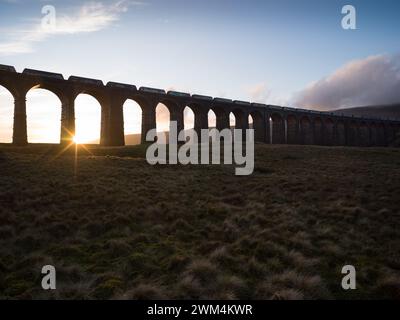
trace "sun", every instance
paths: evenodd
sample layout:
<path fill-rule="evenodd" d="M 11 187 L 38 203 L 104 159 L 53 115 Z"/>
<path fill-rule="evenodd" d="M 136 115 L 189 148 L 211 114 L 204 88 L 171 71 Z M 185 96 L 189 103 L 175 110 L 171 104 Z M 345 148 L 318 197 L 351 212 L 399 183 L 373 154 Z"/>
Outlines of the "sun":
<path fill-rule="evenodd" d="M 79 144 L 80 142 L 80 138 L 79 140 L 78 136 L 73 136 L 73 139 L 72 139 L 75 144 Z"/>

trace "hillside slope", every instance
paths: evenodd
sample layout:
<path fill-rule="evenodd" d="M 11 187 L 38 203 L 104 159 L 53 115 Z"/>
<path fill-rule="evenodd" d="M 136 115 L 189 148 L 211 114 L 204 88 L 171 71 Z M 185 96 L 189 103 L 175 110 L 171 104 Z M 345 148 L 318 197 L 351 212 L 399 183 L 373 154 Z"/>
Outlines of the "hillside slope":
<path fill-rule="evenodd" d="M 400 120 L 400 104 L 396 104 L 394 105 L 376 106 L 372 106 L 358 107 L 345 109 L 333 110 L 332 112 L 338 114 L 342 114 L 350 116 L 353 115 L 358 117 L 377 118 L 388 119 L 386 118 Z"/>

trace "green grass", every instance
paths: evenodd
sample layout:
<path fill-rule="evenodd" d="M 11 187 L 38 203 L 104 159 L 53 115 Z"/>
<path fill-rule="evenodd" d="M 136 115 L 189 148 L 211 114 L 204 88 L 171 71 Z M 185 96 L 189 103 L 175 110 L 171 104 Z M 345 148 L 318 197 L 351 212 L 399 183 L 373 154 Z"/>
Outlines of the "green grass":
<path fill-rule="evenodd" d="M 61 147 L 50 145 L 33 145 L 23 148 L 0 144 L 0 297 L 15 299 L 25 298 L 106 299 L 116 298 L 133 299 L 185 298 L 204 299 L 363 299 L 400 298 L 400 149 L 285 146 L 256 145 L 255 173 L 247 177 L 235 176 L 233 166 L 149 166 L 145 160 L 145 147 L 107 148 L 88 146 L 88 152 L 80 147 L 76 170 L 73 149 L 56 158 Z M 57 268 L 57 290 L 50 292 L 41 290 L 41 266 L 51 264 Z M 357 272 L 357 290 L 349 292 L 341 289 L 341 267 L 346 264 L 355 265 Z"/>

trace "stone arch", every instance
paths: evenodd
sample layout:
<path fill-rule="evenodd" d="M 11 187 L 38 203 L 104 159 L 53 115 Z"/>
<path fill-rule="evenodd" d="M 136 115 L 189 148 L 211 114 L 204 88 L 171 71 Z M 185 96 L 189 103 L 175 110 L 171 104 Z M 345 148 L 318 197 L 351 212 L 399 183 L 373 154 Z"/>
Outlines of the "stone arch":
<path fill-rule="evenodd" d="M 254 140 L 257 142 L 265 142 L 265 127 L 264 118 L 260 111 L 251 111 L 249 115 L 249 128 L 250 126 L 250 118 L 251 116 L 252 123 L 252 127 L 254 130 Z"/>
<path fill-rule="evenodd" d="M 378 146 L 385 146 L 386 144 L 386 137 L 384 124 L 381 122 L 379 122 L 377 128 L 377 142 Z"/>
<path fill-rule="evenodd" d="M 151 104 L 150 103 L 147 99 L 141 96 L 134 94 L 132 95 L 128 95 L 125 100 L 124 103 L 128 100 L 132 100 L 133 101 L 139 106 L 143 113 L 145 109 L 150 107 Z"/>
<path fill-rule="evenodd" d="M 218 129 L 220 131 L 224 129 L 228 129 L 231 127 L 230 120 L 230 113 L 227 112 L 227 111 L 220 107 L 215 107 L 215 106 L 211 108 L 216 117 L 216 129 Z"/>
<path fill-rule="evenodd" d="M 400 124 L 396 124 L 398 125 L 395 125 L 395 134 L 394 132 L 395 136 L 395 141 L 399 141 L 400 139 Z"/>
<path fill-rule="evenodd" d="M 314 120 L 314 144 L 319 145 L 323 145 L 324 143 L 324 127 L 322 119 L 320 117 L 316 117 Z"/>
<path fill-rule="evenodd" d="M 270 119 L 271 117 L 271 124 L 272 130 L 271 128 L 272 135 L 271 140 L 272 144 L 285 144 L 285 126 L 284 119 L 281 114 L 277 113 L 272 113 Z"/>
<path fill-rule="evenodd" d="M 346 145 L 346 128 L 345 123 L 343 120 L 339 120 L 336 125 L 336 143 L 337 145 L 342 146 Z"/>
<path fill-rule="evenodd" d="M 334 123 L 332 119 L 330 118 L 328 118 L 324 120 L 324 125 L 323 140 L 323 144 L 327 145 L 329 146 L 334 145 Z"/>
<path fill-rule="evenodd" d="M 13 125 L 14 103 L 14 96 L 11 91 L 7 88 L 0 84 L 0 143 L 11 143 L 13 139 Z"/>
<path fill-rule="evenodd" d="M 348 124 L 347 129 L 347 145 L 350 146 L 357 146 L 358 144 L 358 125 L 356 121 L 355 120 L 351 120 Z"/>
<path fill-rule="evenodd" d="M 102 128 L 103 118 L 103 107 L 100 98 L 88 92 L 83 92 L 76 95 L 74 102 L 75 124 L 75 136 L 74 138 L 75 142 L 80 143 L 103 144 L 102 137 L 104 128 Z"/>
<path fill-rule="evenodd" d="M 0 87 L 2 87 L 8 91 L 13 97 L 15 100 L 18 96 L 19 98 L 20 93 L 16 87 L 12 84 L 7 81 L 6 81 L 1 78 L 0 79 Z"/>
<path fill-rule="evenodd" d="M 367 124 L 367 123 L 363 121 L 360 123 L 359 130 L 358 141 L 360 146 L 370 146 L 370 136 Z"/>
<path fill-rule="evenodd" d="M 374 122 L 373 122 L 369 124 L 370 140 L 370 145 L 373 146 L 377 146 L 378 144 L 378 135 L 377 124 Z"/>
<path fill-rule="evenodd" d="M 248 129 L 249 126 L 248 121 L 248 116 L 243 110 L 239 109 L 235 109 L 230 113 L 234 115 L 235 119 L 235 129 L 240 129 L 244 130 Z"/>
<path fill-rule="evenodd" d="M 209 114 L 209 108 L 206 106 L 201 104 L 195 103 L 191 103 L 187 105 L 193 113 L 192 118 L 193 116 L 193 123 L 194 131 L 197 133 L 199 140 L 201 136 L 201 130 L 203 129 L 208 130 L 209 128 L 209 117 L 208 112 Z M 215 114 L 214 116 L 214 122 L 215 120 Z"/>
<path fill-rule="evenodd" d="M 157 129 L 156 122 L 156 108 L 158 105 L 158 103 L 147 98 L 140 94 L 131 94 L 126 98 L 132 100 L 136 102 L 140 106 L 142 113 L 142 117 L 141 124 L 142 122 L 141 131 L 141 143 L 147 143 L 146 138 L 147 133 L 151 130 Z"/>
<path fill-rule="evenodd" d="M 25 94 L 27 95 L 30 92 L 35 89 L 40 89 L 48 91 L 57 96 L 61 103 L 67 102 L 66 101 L 66 96 L 63 88 L 50 84 L 46 82 L 41 82 L 39 81 L 35 83 L 30 85 L 27 89 Z"/>
<path fill-rule="evenodd" d="M 52 91 L 39 86 L 33 86 L 26 94 L 26 104 L 27 126 L 27 133 L 28 143 L 60 143 L 61 135 L 61 124 L 62 102 L 59 95 Z"/>
<path fill-rule="evenodd" d="M 397 128 L 396 124 L 392 123 L 389 125 L 388 132 L 389 130 L 388 137 L 388 144 L 391 144 L 397 140 Z"/>
<path fill-rule="evenodd" d="M 299 126 L 298 121 L 296 116 L 292 114 L 289 114 L 286 118 L 286 127 L 287 143 L 290 144 L 298 144 L 299 142 Z"/>
<path fill-rule="evenodd" d="M 168 131 L 172 130 L 171 129 L 172 121 L 175 121 L 177 126 L 177 133 L 181 132 L 184 128 L 184 110 L 185 106 L 180 105 L 173 100 L 171 99 L 166 98 L 159 101 L 157 108 L 161 105 L 163 105 L 168 109 L 169 113 L 169 127 Z M 165 108 L 164 111 L 165 113 Z"/>
<path fill-rule="evenodd" d="M 395 128 L 394 124 L 391 123 L 387 125 L 387 138 L 388 144 L 391 144 L 395 139 Z"/>
<path fill-rule="evenodd" d="M 314 143 L 314 139 L 313 132 L 312 123 L 309 117 L 307 116 L 302 116 L 300 120 L 300 139 L 301 143 L 306 145 L 310 145 Z"/>
<path fill-rule="evenodd" d="M 136 100 L 127 98 L 123 104 L 123 117 L 124 139 L 124 145 L 136 145 L 141 143 L 142 139 L 142 116 L 143 112 L 142 107 Z"/>

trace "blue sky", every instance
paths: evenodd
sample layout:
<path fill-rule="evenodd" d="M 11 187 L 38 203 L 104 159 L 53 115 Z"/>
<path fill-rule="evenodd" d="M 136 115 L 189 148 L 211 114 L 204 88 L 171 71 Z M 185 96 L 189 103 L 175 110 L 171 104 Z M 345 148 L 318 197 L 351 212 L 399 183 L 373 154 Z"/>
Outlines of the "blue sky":
<path fill-rule="evenodd" d="M 390 69 L 398 67 L 400 19 L 400 1 L 287 0 L 273 1 L 208 0 L 196 1 L 186 0 L 44 1 L 0 0 L 0 63 L 13 65 L 20 71 L 27 67 L 64 73 L 65 78 L 73 74 L 113 81 L 127 82 L 140 86 L 149 86 L 254 101 L 304 107 L 314 107 L 317 102 L 322 106 L 325 102 L 323 98 L 316 101 L 308 97 L 331 97 L 337 93 L 327 92 L 326 80 L 333 76 L 335 80 L 349 68 L 354 71 L 354 60 L 362 64 L 356 71 L 368 76 L 383 65 Z M 39 27 L 42 7 L 47 4 L 53 5 L 56 10 L 58 31 L 51 34 L 44 34 Z M 344 30 L 341 26 L 341 8 L 349 3 L 357 9 L 357 30 Z M 357 97 L 342 97 L 330 100 L 362 103 L 375 102 L 375 97 L 362 97 L 358 93 Z M 318 88 L 309 88 L 318 81 Z M 365 91 L 365 87 L 354 90 Z M 371 57 L 378 59 L 371 62 Z M 345 106 L 339 103 L 336 107 Z"/>

